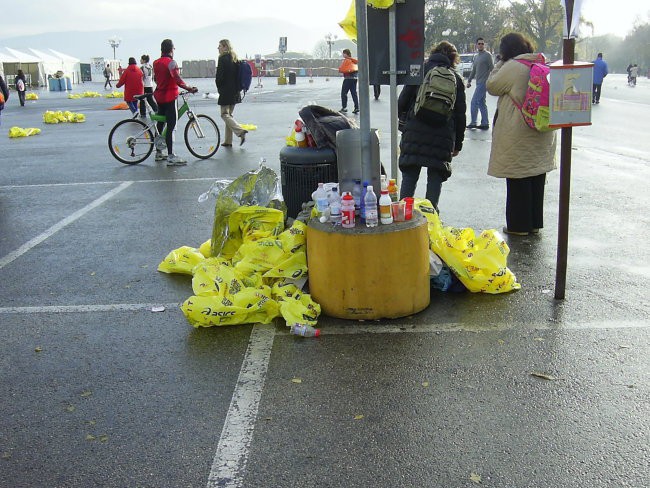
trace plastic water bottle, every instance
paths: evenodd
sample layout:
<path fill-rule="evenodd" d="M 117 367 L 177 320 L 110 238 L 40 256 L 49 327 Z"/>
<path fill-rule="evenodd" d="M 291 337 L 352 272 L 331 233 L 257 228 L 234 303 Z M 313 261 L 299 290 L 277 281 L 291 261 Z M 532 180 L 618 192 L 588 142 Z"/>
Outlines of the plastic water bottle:
<path fill-rule="evenodd" d="M 361 179 L 354 179 L 354 185 L 352 190 L 352 194 L 354 201 L 355 207 L 355 211 L 356 215 L 362 215 L 360 214 L 362 203 L 362 194 Z"/>
<path fill-rule="evenodd" d="M 329 195 L 330 221 L 334 223 L 341 223 L 341 199 L 337 187 L 333 187 Z"/>
<path fill-rule="evenodd" d="M 382 174 L 380 177 L 380 190 L 382 191 L 386 189 L 388 189 L 388 180 L 386 175 Z"/>
<path fill-rule="evenodd" d="M 342 198 L 341 203 L 341 224 L 343 228 L 355 228 L 355 211 L 354 198 L 350 192 L 345 192 Z"/>
<path fill-rule="evenodd" d="M 364 181 L 363 186 L 363 188 L 361 196 L 361 200 L 360 217 L 362 221 L 365 221 L 366 216 L 365 213 L 365 197 L 367 192 L 367 188 L 369 184 L 368 181 Z"/>
<path fill-rule="evenodd" d="M 323 216 L 328 208 L 329 206 L 328 197 L 327 193 L 324 188 L 324 183 L 318 183 L 318 187 L 314 194 L 314 199 L 317 211 L 319 216 Z"/>
<path fill-rule="evenodd" d="M 368 185 L 366 193 L 364 200 L 365 204 L 365 221 L 367 227 L 376 227 L 378 223 L 377 198 L 373 190 L 373 185 Z"/>
<path fill-rule="evenodd" d="M 390 179 L 387 187 L 390 198 L 392 202 L 397 202 L 398 200 L 398 190 L 396 182 L 396 179 Z"/>
<path fill-rule="evenodd" d="M 320 336 L 320 330 L 313 327 L 309 325 L 303 324 L 292 324 L 290 330 L 290 334 L 295 335 L 307 337 L 316 337 Z"/>
<path fill-rule="evenodd" d="M 393 219 L 391 209 L 391 200 L 387 190 L 382 190 L 381 195 L 379 201 L 379 211 L 381 223 L 385 225 L 393 223 Z"/>

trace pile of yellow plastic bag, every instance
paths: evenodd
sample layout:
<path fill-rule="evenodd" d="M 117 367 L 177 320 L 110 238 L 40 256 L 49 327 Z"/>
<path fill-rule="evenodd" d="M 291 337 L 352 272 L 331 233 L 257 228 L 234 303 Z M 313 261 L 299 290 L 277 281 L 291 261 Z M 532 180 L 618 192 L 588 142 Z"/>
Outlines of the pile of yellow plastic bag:
<path fill-rule="evenodd" d="M 244 129 L 248 131 L 252 131 L 257 130 L 257 126 L 253 124 L 240 124 L 240 126 Z"/>
<path fill-rule="evenodd" d="M 27 101 L 28 100 L 38 100 L 39 98 L 37 94 L 32 92 L 28 93 L 27 93 L 25 97 Z"/>
<path fill-rule="evenodd" d="M 9 133 L 9 138 L 15 138 L 26 137 L 39 134 L 41 131 L 41 129 L 35 128 L 22 128 L 14 126 L 14 127 L 10 128 Z"/>
<path fill-rule="evenodd" d="M 430 249 L 441 258 L 469 291 L 496 294 L 520 289 L 521 285 L 517 281 L 516 277 L 507 266 L 507 257 L 509 253 L 509 247 L 499 232 L 493 229 L 484 230 L 478 236 L 472 228 L 456 228 L 443 226 L 439 217 L 428 200 L 415 199 L 414 205 L 425 217 L 428 222 L 428 231 L 430 239 Z"/>
<path fill-rule="evenodd" d="M 105 95 L 105 98 L 123 98 L 123 92 L 118 91 L 114 91 L 110 93 Z"/>
<path fill-rule="evenodd" d="M 222 253 L 216 257 L 211 257 L 211 240 L 206 241 L 198 249 L 185 246 L 170 252 L 157 269 L 161 272 L 191 274 L 194 295 L 190 297 L 180 306 L 187 319 L 194 327 L 251 323 L 268 323 L 280 315 L 288 322 L 315 325 L 320 314 L 320 306 L 295 285 L 307 277 L 307 267 L 305 251 L 305 224 L 296 220 L 291 227 L 281 232 L 284 215 L 282 211 L 270 208 L 254 206 L 243 206 L 233 211 L 229 217 L 230 231 Z"/>
<path fill-rule="evenodd" d="M 97 92 L 87 91 L 82 93 L 76 94 L 68 94 L 68 99 L 94 98 L 101 97 L 102 95 Z"/>
<path fill-rule="evenodd" d="M 50 124 L 65 123 L 63 122 L 78 123 L 85 122 L 85 115 L 80 113 L 74 113 L 67 111 L 64 112 L 60 111 L 46 111 L 43 115 L 43 122 Z"/>

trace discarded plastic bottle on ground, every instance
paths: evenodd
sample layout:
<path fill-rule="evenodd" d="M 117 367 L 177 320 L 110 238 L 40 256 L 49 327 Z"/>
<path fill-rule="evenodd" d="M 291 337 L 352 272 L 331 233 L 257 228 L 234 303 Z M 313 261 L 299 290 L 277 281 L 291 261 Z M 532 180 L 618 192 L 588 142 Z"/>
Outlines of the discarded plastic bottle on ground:
<path fill-rule="evenodd" d="M 368 185 L 366 193 L 364 200 L 365 204 L 365 221 L 367 227 L 376 227 L 378 223 L 377 198 L 373 190 L 373 185 Z"/>
<path fill-rule="evenodd" d="M 352 195 L 354 200 L 355 206 L 355 211 L 356 215 L 361 215 L 360 210 L 361 212 L 362 200 L 362 194 L 361 179 L 354 179 L 354 185 L 352 191 Z"/>
<path fill-rule="evenodd" d="M 381 223 L 385 225 L 393 223 L 393 220 L 391 208 L 391 200 L 387 190 L 382 190 L 381 195 L 379 201 L 379 211 Z"/>
<path fill-rule="evenodd" d="M 318 183 L 318 188 L 314 194 L 314 198 L 316 209 L 318 213 L 319 217 L 324 215 L 329 206 L 328 198 L 327 193 L 324 188 L 324 183 Z"/>
<path fill-rule="evenodd" d="M 307 337 L 318 337 L 321 331 L 309 325 L 301 324 L 293 324 L 290 328 L 290 334 L 302 336 Z"/>
<path fill-rule="evenodd" d="M 355 211 L 354 198 L 350 192 L 345 192 L 342 198 L 341 211 L 341 224 L 343 228 L 355 228 Z"/>
<path fill-rule="evenodd" d="M 337 187 L 333 187 L 329 195 L 330 219 L 331 222 L 336 223 L 341 223 L 341 199 Z"/>
<path fill-rule="evenodd" d="M 388 193 L 392 202 L 397 202 L 398 200 L 398 190 L 396 182 L 396 179 L 390 179 L 388 183 Z"/>

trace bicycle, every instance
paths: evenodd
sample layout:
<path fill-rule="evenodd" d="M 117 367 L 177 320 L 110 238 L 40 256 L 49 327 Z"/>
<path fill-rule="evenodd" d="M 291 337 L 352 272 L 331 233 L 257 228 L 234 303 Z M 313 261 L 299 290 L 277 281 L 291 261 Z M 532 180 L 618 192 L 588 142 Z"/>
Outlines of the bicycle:
<path fill-rule="evenodd" d="M 132 165 L 138 164 L 148 158 L 155 147 L 160 150 L 166 149 L 165 140 L 166 126 L 161 134 L 157 128 L 157 122 L 166 122 L 166 116 L 155 114 L 148 108 L 149 122 L 141 120 L 137 112 L 133 118 L 120 121 L 111 129 L 108 138 L 109 151 L 121 163 Z M 208 159 L 216 153 L 220 145 L 220 131 L 215 121 L 206 114 L 195 114 L 189 105 L 187 99 L 189 92 L 184 91 L 179 94 L 184 103 L 178 108 L 178 120 L 187 113 L 189 119 L 184 129 L 184 138 L 185 144 L 191 154 L 200 159 Z M 135 96 L 142 104 L 146 94 Z"/>

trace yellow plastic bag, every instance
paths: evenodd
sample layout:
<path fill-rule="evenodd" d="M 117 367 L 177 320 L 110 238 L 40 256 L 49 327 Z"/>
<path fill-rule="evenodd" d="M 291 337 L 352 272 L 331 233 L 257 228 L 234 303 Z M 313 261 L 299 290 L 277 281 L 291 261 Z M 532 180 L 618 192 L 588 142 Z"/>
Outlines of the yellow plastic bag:
<path fill-rule="evenodd" d="M 195 327 L 203 327 L 252 323 L 269 323 L 279 315 L 279 305 L 271 299 L 269 286 L 261 289 L 245 288 L 240 292 L 233 295 L 219 296 L 191 296 L 180 306 L 189 323 Z"/>
<path fill-rule="evenodd" d="M 43 122 L 50 124 L 54 124 L 66 122 L 70 122 L 74 123 L 85 122 L 85 115 L 80 113 L 75 113 L 68 111 L 63 112 L 61 111 L 46 111 L 43 115 Z"/>
<path fill-rule="evenodd" d="M 35 128 L 22 128 L 14 126 L 16 127 L 11 127 L 8 134 L 10 138 L 17 138 L 40 134 L 41 129 Z"/>
<path fill-rule="evenodd" d="M 297 141 L 295 137 L 295 129 L 292 128 L 292 129 L 289 135 L 285 138 L 286 142 L 286 146 L 293 147 L 297 147 L 298 145 Z"/>
<path fill-rule="evenodd" d="M 243 206 L 238 208 L 229 215 L 228 220 L 228 235 L 221 251 L 221 256 L 228 258 L 233 257 L 242 244 L 245 242 L 278 235 L 284 230 L 284 215 L 282 211 L 271 208 L 256 206 Z"/>
<path fill-rule="evenodd" d="M 281 316 L 290 324 L 297 323 L 315 325 L 321 312 L 320 305 L 313 301 L 310 295 L 302 293 L 290 280 L 281 280 L 274 283 L 272 290 L 272 297 L 279 303 Z"/>
<path fill-rule="evenodd" d="M 437 213 L 430 213 L 426 211 L 422 213 L 428 220 L 431 249 L 444 261 L 469 291 L 496 294 L 520 289 L 521 285 L 517 281 L 515 276 L 507 266 L 507 256 L 509 252 L 509 248 L 499 232 L 493 229 L 485 230 L 477 236 L 472 228 L 460 228 L 444 227 L 441 222 Z M 429 202 L 415 201 L 415 208 L 422 206 L 426 209 Z"/>
<path fill-rule="evenodd" d="M 301 221 L 295 220 L 292 225 L 292 226 L 282 232 L 277 238 L 282 242 L 282 246 L 285 252 L 292 253 L 300 251 L 306 251 L 306 229 L 307 227 L 305 223 Z"/>
<path fill-rule="evenodd" d="M 240 122 L 239 126 L 248 131 L 252 131 L 257 130 L 257 126 L 253 124 L 241 124 Z"/>
<path fill-rule="evenodd" d="M 105 98 L 123 98 L 123 93 L 119 91 L 114 91 L 110 93 L 105 95 Z"/>
<path fill-rule="evenodd" d="M 39 98 L 37 94 L 32 92 L 28 93 L 27 93 L 25 98 L 27 99 L 25 100 L 38 100 Z"/>
<path fill-rule="evenodd" d="M 292 254 L 284 254 L 287 258 L 263 274 L 263 278 L 286 278 L 297 279 L 307 276 L 307 266 L 306 255 L 304 251 L 299 251 Z"/>
<path fill-rule="evenodd" d="M 275 238 L 264 238 L 253 241 L 247 242 L 241 245 L 233 257 L 232 260 L 234 267 L 244 275 L 249 275 L 253 273 L 258 273 L 262 274 L 268 271 L 286 259 L 286 254 L 283 249 L 281 241 Z"/>
<path fill-rule="evenodd" d="M 176 273 L 192 275 L 194 267 L 201 262 L 205 260 L 205 257 L 195 248 L 187 246 L 183 246 L 170 252 L 158 266 L 158 271 L 166 273 Z"/>

